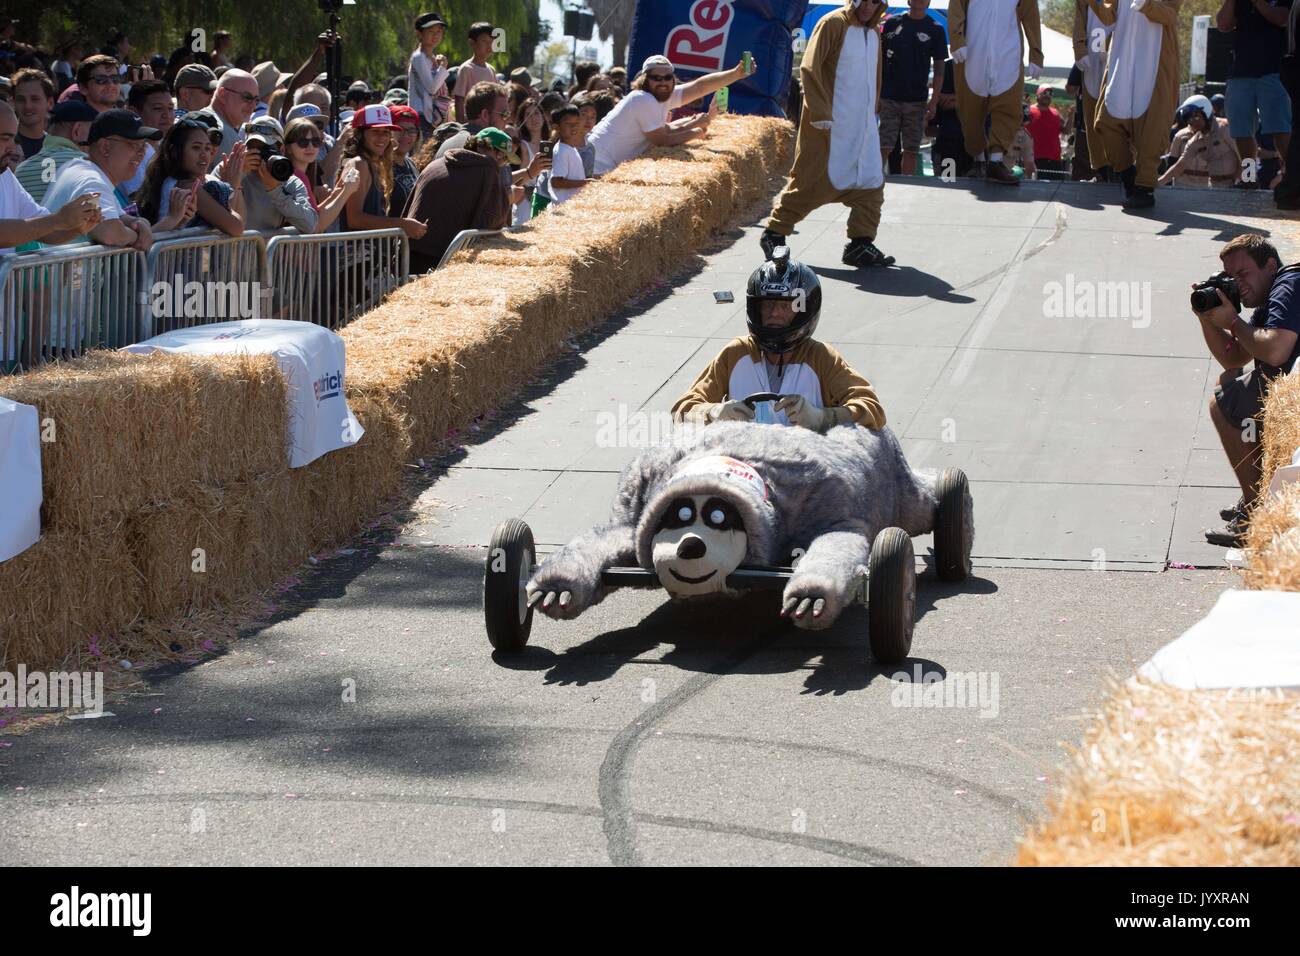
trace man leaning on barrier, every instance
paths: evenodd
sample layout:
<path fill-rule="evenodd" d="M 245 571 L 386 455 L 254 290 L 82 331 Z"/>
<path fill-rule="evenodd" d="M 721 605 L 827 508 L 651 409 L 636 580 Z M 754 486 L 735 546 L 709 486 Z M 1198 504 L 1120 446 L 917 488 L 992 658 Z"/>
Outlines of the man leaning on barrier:
<path fill-rule="evenodd" d="M 35 242 L 55 244 L 74 240 L 95 226 L 100 218 L 94 197 L 83 196 L 53 213 L 38 203 L 24 190 L 11 170 L 6 169 L 0 175 L 0 256 L 11 254 L 20 246 Z M 17 117 L 8 103 L 0 102 L 0 155 L 17 149 L 15 138 L 18 127 Z"/>
<path fill-rule="evenodd" d="M 124 108 L 101 112 L 91 126 L 89 136 L 89 155 L 87 159 L 70 161 L 60 170 L 45 196 L 44 205 L 55 213 L 68 203 L 89 194 L 96 196 L 102 219 L 86 236 L 89 241 L 107 246 L 130 247 L 146 252 L 152 244 L 153 238 L 149 222 L 137 214 L 136 205 L 121 193 L 120 185 L 131 179 L 143 158 L 147 141 L 161 139 L 160 130 L 144 126 L 139 117 Z"/>
<path fill-rule="evenodd" d="M 1269 381 L 1293 368 L 1300 353 L 1300 266 L 1282 266 L 1277 249 L 1262 236 L 1248 233 L 1235 237 L 1220 250 L 1223 272 L 1193 287 L 1192 306 L 1212 355 L 1224 369 L 1209 408 L 1210 416 L 1243 492 L 1237 504 L 1220 512 L 1228 526 L 1206 532 L 1207 542 L 1227 547 L 1240 547 L 1247 527 L 1247 515 L 1258 497 L 1261 474 L 1262 423 L 1257 420 Z M 1248 321 L 1238 313 L 1241 305 L 1255 308 Z M 1246 363 L 1253 362 L 1252 370 L 1242 373 Z"/>

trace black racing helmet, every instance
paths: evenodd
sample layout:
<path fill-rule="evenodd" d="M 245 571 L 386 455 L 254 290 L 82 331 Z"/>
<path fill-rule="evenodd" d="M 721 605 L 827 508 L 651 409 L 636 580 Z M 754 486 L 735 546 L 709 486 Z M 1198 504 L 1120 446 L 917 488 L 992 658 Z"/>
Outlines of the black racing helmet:
<path fill-rule="evenodd" d="M 773 252 L 772 257 L 750 275 L 746 292 L 747 323 L 750 334 L 764 351 L 780 354 L 791 351 L 812 336 L 817 326 L 822 302 L 822 289 L 816 273 L 806 265 L 791 259 L 789 246 L 778 246 Z M 783 328 L 764 328 L 760 303 L 765 300 L 792 301 L 796 303 L 794 320 Z"/>

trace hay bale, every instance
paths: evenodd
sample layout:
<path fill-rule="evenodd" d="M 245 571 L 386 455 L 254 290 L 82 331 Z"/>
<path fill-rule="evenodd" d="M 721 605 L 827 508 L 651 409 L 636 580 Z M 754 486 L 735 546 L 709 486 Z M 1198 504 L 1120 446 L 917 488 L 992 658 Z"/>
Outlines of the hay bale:
<path fill-rule="evenodd" d="M 1300 375 L 1277 376 L 1270 385 L 1264 402 L 1263 421 L 1263 484 L 1267 486 L 1277 468 L 1290 464 L 1293 455 L 1300 444 Z"/>
<path fill-rule="evenodd" d="M 1283 487 L 1281 494 L 1266 496 L 1251 513 L 1247 542 L 1248 567 L 1246 573 L 1246 583 L 1249 588 L 1300 591 L 1300 483 L 1294 482 Z"/>
<path fill-rule="evenodd" d="M 96 527 L 105 510 L 124 515 L 154 502 L 171 500 L 180 490 L 199 484 L 223 484 L 286 467 L 286 385 L 272 356 L 203 358 L 160 354 L 137 356 L 101 350 L 65 364 L 54 365 L 0 381 L 0 391 L 13 400 L 37 406 L 40 417 L 53 423 L 53 440 L 42 443 L 43 527 L 53 530 Z"/>
<path fill-rule="evenodd" d="M 312 551 L 340 544 L 387 507 L 399 493 L 405 465 L 411 454 L 411 436 L 406 418 L 396 413 L 392 404 L 377 397 L 350 391 L 347 399 L 366 432 L 356 445 L 331 452 L 307 466 L 290 472 L 288 477 L 289 497 L 294 504 L 295 518 L 302 527 Z"/>
<path fill-rule="evenodd" d="M 129 518 L 130 546 L 142 580 L 141 611 L 144 619 L 165 619 L 232 603 L 268 586 L 302 560 L 310 544 L 303 530 L 299 504 L 293 498 L 287 471 L 221 486 L 195 486 L 169 502 L 152 504 Z"/>
<path fill-rule="evenodd" d="M 1047 820 L 1031 829 L 1022 841 L 1015 863 L 1021 866 L 1135 865 L 1140 866 L 1300 865 L 1300 764 L 1294 757 L 1300 742 L 1300 698 L 1269 692 L 1185 691 L 1165 685 L 1134 681 L 1115 689 L 1068 765 L 1056 791 Z"/>
<path fill-rule="evenodd" d="M 0 669 L 13 670 L 17 664 L 58 669 L 66 661 L 75 663 L 88 646 L 90 636 L 111 634 L 138 618 L 142 581 L 133 560 L 124 517 L 101 513 L 99 526 L 45 533 L 36 545 L 0 565 Z"/>

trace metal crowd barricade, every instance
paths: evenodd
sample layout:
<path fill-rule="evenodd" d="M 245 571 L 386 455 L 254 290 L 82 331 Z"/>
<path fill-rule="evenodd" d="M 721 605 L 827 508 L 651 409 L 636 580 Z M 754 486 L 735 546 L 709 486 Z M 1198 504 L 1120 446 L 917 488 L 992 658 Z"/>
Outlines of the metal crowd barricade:
<path fill-rule="evenodd" d="M 184 229 L 157 234 L 146 258 L 148 276 L 142 323 L 142 338 L 182 328 L 233 320 L 269 317 L 267 305 L 270 291 L 266 243 L 264 237 L 253 232 L 234 237 L 211 229 Z"/>
<path fill-rule="evenodd" d="M 0 257 L 0 373 L 26 370 L 46 361 L 71 358 L 97 347 L 116 348 L 137 342 L 141 332 L 142 304 L 147 282 L 145 254 L 137 250 L 84 244 Z"/>
<path fill-rule="evenodd" d="M 266 245 L 272 301 L 269 318 L 309 321 L 335 330 L 374 307 L 391 291 L 409 279 L 409 243 L 402 229 L 386 229 L 304 235 L 286 232 L 271 236 Z"/>
<path fill-rule="evenodd" d="M 501 234 L 505 231 L 501 229 L 466 229 L 457 233 L 448 246 L 435 269 L 442 269 L 457 252 L 472 245 L 476 239 Z"/>

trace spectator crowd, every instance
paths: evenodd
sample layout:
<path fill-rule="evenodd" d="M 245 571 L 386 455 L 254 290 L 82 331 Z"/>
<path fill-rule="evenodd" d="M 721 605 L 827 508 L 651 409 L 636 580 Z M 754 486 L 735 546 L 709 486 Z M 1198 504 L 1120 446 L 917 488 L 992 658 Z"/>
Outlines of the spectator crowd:
<path fill-rule="evenodd" d="M 492 62 L 495 27 L 487 21 L 461 25 L 472 55 L 457 66 L 438 51 L 453 26 L 437 12 L 416 17 L 408 71 L 373 85 L 367 78 L 343 77 L 341 102 L 334 102 L 325 68 L 335 34 L 321 34 L 311 56 L 292 73 L 242 52 L 230 33 L 216 33 L 211 52 L 195 52 L 187 41 L 168 55 L 139 56 L 126 36 L 115 30 L 101 47 L 71 39 L 48 51 L 17 41 L 14 20 L 0 23 L 0 256 L 78 241 L 147 250 L 160 232 L 198 226 L 230 235 L 292 227 L 303 234 L 398 228 L 409 238 L 413 273 L 435 267 L 455 235 L 465 229 L 494 229 L 520 224 L 577 195 L 588 182 L 653 145 L 674 145 L 706 135 L 714 113 L 670 114 L 747 75 L 741 66 L 679 85 L 668 59 L 653 56 L 630 82 L 622 67 L 603 71 L 595 62 L 576 62 L 573 81 L 542 88 L 524 67 L 503 76 Z"/>

